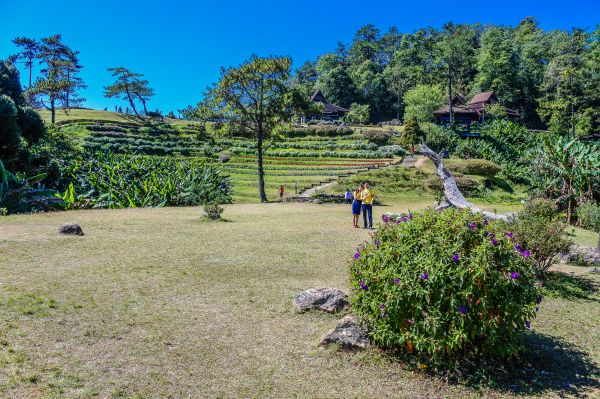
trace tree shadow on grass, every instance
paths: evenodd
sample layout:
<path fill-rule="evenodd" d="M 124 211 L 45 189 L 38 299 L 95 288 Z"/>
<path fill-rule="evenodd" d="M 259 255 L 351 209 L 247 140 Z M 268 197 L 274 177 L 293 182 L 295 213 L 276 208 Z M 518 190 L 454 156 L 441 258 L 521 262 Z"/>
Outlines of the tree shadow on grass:
<path fill-rule="evenodd" d="M 594 301 L 598 301 L 598 299 L 593 296 L 599 289 L 598 284 L 592 279 L 577 275 L 560 272 L 548 272 L 544 281 L 544 290 L 547 295 L 554 297 L 558 297 L 566 299 L 584 299 Z"/>
<path fill-rule="evenodd" d="M 446 379 L 448 383 L 463 385 L 476 390 L 487 388 L 501 393 L 528 394 L 541 395 L 552 392 L 561 396 L 569 395 L 577 397 L 585 397 L 586 393 L 594 389 L 600 388 L 600 368 L 587 353 L 581 351 L 572 345 L 558 338 L 530 331 L 525 338 L 526 350 L 519 359 L 507 362 L 502 362 L 486 359 L 472 360 L 461 360 L 455 363 L 436 368 L 430 367 L 425 368 L 424 372 L 434 377 Z M 406 363 L 417 369 L 421 369 L 422 361 L 426 363 L 425 359 L 419 359 L 405 352 L 390 354 L 395 360 Z"/>

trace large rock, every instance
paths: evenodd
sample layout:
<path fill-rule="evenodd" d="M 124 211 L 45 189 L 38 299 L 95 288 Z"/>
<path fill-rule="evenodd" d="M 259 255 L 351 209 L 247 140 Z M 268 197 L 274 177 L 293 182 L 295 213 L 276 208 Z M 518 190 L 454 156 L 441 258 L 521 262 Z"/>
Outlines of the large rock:
<path fill-rule="evenodd" d="M 370 346 L 370 342 L 367 330 L 359 325 L 356 317 L 352 315 L 348 315 L 340 320 L 335 329 L 326 336 L 322 341 L 320 345 L 338 344 L 345 349 L 364 349 Z"/>
<path fill-rule="evenodd" d="M 312 309 L 321 310 L 330 313 L 334 313 L 339 311 L 346 310 L 349 306 L 348 296 L 344 292 L 334 288 L 313 288 L 302 292 L 296 295 L 293 300 L 293 304 L 301 311 L 306 311 Z"/>
<path fill-rule="evenodd" d="M 66 223 L 62 225 L 61 225 L 59 229 L 59 233 L 61 234 L 72 235 L 76 235 L 83 236 L 84 234 L 83 230 L 82 229 L 78 224 L 72 223 Z"/>
<path fill-rule="evenodd" d="M 558 260 L 562 263 L 580 264 L 593 265 L 600 266 L 600 253 L 595 247 L 584 246 L 572 245 L 569 253 L 563 254 L 558 254 Z"/>

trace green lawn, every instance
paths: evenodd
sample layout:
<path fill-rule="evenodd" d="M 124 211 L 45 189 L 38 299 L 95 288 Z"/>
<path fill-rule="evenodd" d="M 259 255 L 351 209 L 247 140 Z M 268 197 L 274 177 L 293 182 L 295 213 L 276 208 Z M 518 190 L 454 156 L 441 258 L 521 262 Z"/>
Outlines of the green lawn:
<path fill-rule="evenodd" d="M 60 122 L 68 120 L 76 121 L 77 120 L 94 120 L 114 122 L 129 122 L 127 123 L 136 122 L 132 115 L 124 115 L 126 114 L 108 111 L 89 109 L 72 109 L 66 112 L 61 109 L 57 109 L 55 113 L 55 122 Z M 38 110 L 38 111 L 46 122 L 51 122 L 51 112 L 45 109 Z M 188 124 L 191 122 L 177 119 L 165 118 L 168 123 L 178 125 L 183 125 Z"/>
<path fill-rule="evenodd" d="M 228 222 L 203 222 L 199 208 L 175 208 L 78 211 L 1 217 L 0 227 L 0 397 L 112 398 L 201 397 L 218 398 L 281 397 L 424 398 L 488 398 L 513 397 L 512 388 L 537 397 L 598 397 L 600 392 L 592 381 L 600 365 L 600 297 L 596 287 L 600 279 L 587 268 L 564 266 L 571 275 L 560 275 L 547 287 L 552 296 L 546 299 L 528 337 L 530 367 L 494 389 L 486 384 L 455 383 L 412 367 L 375 349 L 356 353 L 319 348 L 318 343 L 341 316 L 315 313 L 297 314 L 290 303 L 294 294 L 307 288 L 329 286 L 348 290 L 347 267 L 357 244 L 368 238 L 368 231 L 352 228 L 349 206 L 281 203 L 227 205 L 224 215 Z M 428 206 L 431 200 L 415 198 L 375 209 L 376 221 L 386 211 Z M 80 223 L 87 234 L 83 237 L 62 237 L 57 234 L 58 225 L 69 220 Z"/>

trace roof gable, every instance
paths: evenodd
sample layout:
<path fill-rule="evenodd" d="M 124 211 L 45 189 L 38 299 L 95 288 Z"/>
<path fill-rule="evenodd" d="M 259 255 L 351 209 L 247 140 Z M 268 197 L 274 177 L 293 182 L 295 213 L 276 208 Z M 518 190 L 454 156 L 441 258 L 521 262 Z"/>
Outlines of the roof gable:
<path fill-rule="evenodd" d="M 311 100 L 315 102 L 321 102 L 327 104 L 328 102 L 325 97 L 321 91 L 322 90 L 318 90 L 312 95 Z"/>
<path fill-rule="evenodd" d="M 487 103 L 498 100 L 494 92 L 490 91 L 491 92 L 485 92 L 477 94 L 469 101 L 468 105 L 479 103 Z"/>

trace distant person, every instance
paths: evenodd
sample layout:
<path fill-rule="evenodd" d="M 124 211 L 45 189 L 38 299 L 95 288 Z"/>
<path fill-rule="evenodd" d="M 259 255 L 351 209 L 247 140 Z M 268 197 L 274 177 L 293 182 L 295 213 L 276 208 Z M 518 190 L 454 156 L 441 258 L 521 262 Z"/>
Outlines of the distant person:
<path fill-rule="evenodd" d="M 372 208 L 375 197 L 375 191 L 370 187 L 369 183 L 364 183 L 364 188 L 362 191 L 361 199 L 362 203 L 362 210 L 363 216 L 364 228 L 373 229 L 372 214 Z"/>
<path fill-rule="evenodd" d="M 127 114 L 129 114 L 129 109 L 127 106 L 125 112 Z"/>
<path fill-rule="evenodd" d="M 353 227 L 355 228 L 359 228 L 358 223 L 359 218 L 361 210 L 362 201 L 361 199 L 362 195 L 362 191 L 364 187 L 362 183 L 361 185 L 357 187 L 353 194 L 354 198 L 352 205 L 353 221 Z"/>
<path fill-rule="evenodd" d="M 282 200 L 285 192 L 285 188 L 284 185 L 280 185 L 280 186 L 278 190 L 280 202 Z"/>
<path fill-rule="evenodd" d="M 119 106 L 118 111 L 120 113 L 122 113 L 122 108 L 123 107 Z"/>
<path fill-rule="evenodd" d="M 410 154 L 411 158 L 414 158 L 415 148 L 414 150 L 414 145 L 411 145 L 410 148 Z"/>
<path fill-rule="evenodd" d="M 344 196 L 345 202 L 346 204 L 350 204 L 352 203 L 353 195 L 350 189 L 348 188 L 345 193 L 345 198 Z"/>
<path fill-rule="evenodd" d="M 119 106 L 115 105 L 115 112 L 118 112 L 118 107 Z"/>

